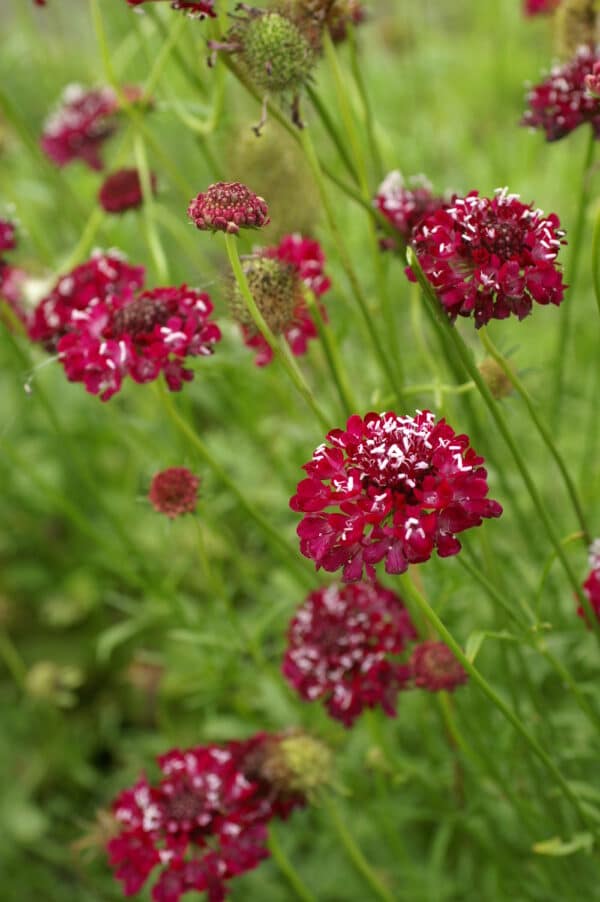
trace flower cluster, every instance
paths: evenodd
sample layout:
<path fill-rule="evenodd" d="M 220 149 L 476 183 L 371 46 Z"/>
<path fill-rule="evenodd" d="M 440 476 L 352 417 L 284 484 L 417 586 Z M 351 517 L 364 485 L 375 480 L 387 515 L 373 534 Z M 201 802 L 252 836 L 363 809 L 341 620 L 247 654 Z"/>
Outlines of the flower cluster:
<path fill-rule="evenodd" d="M 104 167 L 100 152 L 104 141 L 113 134 L 116 128 L 115 115 L 118 109 L 118 101 L 115 93 L 111 88 L 105 87 L 87 90 L 78 84 L 71 84 L 65 88 L 59 106 L 46 121 L 41 140 L 42 149 L 51 160 L 61 167 L 78 158 L 82 160 L 92 169 L 99 170 Z"/>
<path fill-rule="evenodd" d="M 191 17 L 203 19 L 207 17 L 216 18 L 213 0 L 182 0 L 126 0 L 127 4 L 134 7 L 138 7 L 147 2 L 170 2 L 172 8 L 186 13 Z"/>
<path fill-rule="evenodd" d="M 527 99 L 529 108 L 521 119 L 521 124 L 543 130 L 549 142 L 560 140 L 581 125 L 590 123 L 596 138 L 600 138 L 600 102 L 586 90 L 586 78 L 593 74 L 594 66 L 600 59 L 597 49 L 587 46 L 581 46 L 570 61 L 562 65 L 555 66 L 546 80 L 535 86 L 528 92 Z"/>
<path fill-rule="evenodd" d="M 213 308 L 209 297 L 186 286 L 167 286 L 135 293 L 143 284 L 144 269 L 130 266 L 117 256 L 99 254 L 60 280 L 48 297 L 43 299 L 34 314 L 30 328 L 30 336 L 50 349 L 56 349 L 69 381 L 83 382 L 89 392 L 107 400 L 120 390 L 124 377 L 129 376 L 138 383 L 154 381 L 162 371 L 170 391 L 179 391 L 184 382 L 193 379 L 193 372 L 183 365 L 186 357 L 211 355 L 213 346 L 220 338 L 220 329 L 209 319 Z"/>
<path fill-rule="evenodd" d="M 491 319 L 503 319 L 513 314 L 522 319 L 530 313 L 533 303 L 560 305 L 565 289 L 557 256 L 565 235 L 555 214 L 547 216 L 540 210 L 521 202 L 518 196 L 501 189 L 490 199 L 479 196 L 475 190 L 463 198 L 454 198 L 452 203 L 422 220 L 413 232 L 412 243 L 422 269 L 434 288 L 442 305 L 452 320 L 459 316 L 473 316 L 477 327 L 485 324 Z M 415 277 L 408 269 L 409 279 Z"/>
<path fill-rule="evenodd" d="M 99 191 L 98 198 L 100 204 L 106 213 L 120 213 L 130 209 L 138 208 L 143 203 L 143 193 L 139 171 L 134 168 L 122 168 L 110 174 L 104 181 Z M 155 174 L 151 172 L 150 177 L 151 190 L 155 193 L 157 181 Z"/>
<path fill-rule="evenodd" d="M 344 581 L 360 580 L 365 569 L 371 579 L 374 575 L 374 565 L 384 560 L 387 573 L 403 573 L 409 564 L 427 561 L 435 549 L 440 557 L 457 554 L 461 546 L 455 535 L 471 527 L 481 525 L 483 518 L 498 517 L 503 510 L 498 503 L 487 498 L 487 472 L 481 465 L 483 461 L 470 446 L 467 435 L 459 435 L 443 420 L 436 421 L 432 413 L 417 411 L 416 417 L 400 416 L 391 412 L 350 417 L 345 430 L 333 429 L 304 468 L 309 477 L 300 482 L 290 502 L 291 509 L 305 514 L 297 529 L 302 554 L 315 561 L 317 567 L 331 572 L 343 569 Z"/>
<path fill-rule="evenodd" d="M 308 341 L 318 336 L 305 299 L 305 290 L 311 291 L 317 298 L 328 292 L 330 281 L 324 272 L 325 256 L 317 241 L 295 234 L 282 237 L 278 245 L 262 248 L 243 261 L 243 269 L 257 306 L 272 332 L 285 336 L 293 353 L 298 356 L 306 353 Z M 256 328 L 241 296 L 237 284 L 233 283 L 230 303 L 233 315 L 242 328 L 245 344 L 256 351 L 255 363 L 260 367 L 272 362 L 273 351 Z M 321 314 L 325 317 L 325 309 L 320 305 Z"/>
<path fill-rule="evenodd" d="M 222 231 L 231 234 L 237 234 L 241 228 L 261 228 L 269 223 L 268 209 L 265 201 L 243 184 L 235 182 L 218 182 L 208 187 L 206 191 L 198 194 L 188 205 L 188 215 L 199 230 Z"/>
<path fill-rule="evenodd" d="M 310 787 L 323 780 L 322 766 L 327 754 L 317 742 L 301 734 L 259 734 L 245 741 L 194 747 L 183 751 L 175 749 L 157 759 L 163 777 L 155 786 L 142 776 L 132 788 L 124 790 L 113 803 L 113 813 L 121 831 L 106 844 L 110 863 L 127 896 L 138 893 L 155 869 L 161 869 L 152 891 L 153 902 L 176 902 L 188 891 L 206 892 L 210 902 L 219 902 L 226 898 L 226 884 L 231 878 L 253 869 L 268 856 L 266 826 L 273 817 L 286 818 L 294 808 L 305 804 L 305 772 Z"/>
<path fill-rule="evenodd" d="M 589 551 L 589 563 L 590 571 L 586 580 L 583 585 L 583 589 L 597 618 L 600 622 L 600 539 L 596 539 L 592 544 Z M 579 616 L 586 620 L 586 614 L 581 604 L 577 610 Z"/>
<path fill-rule="evenodd" d="M 407 183 L 398 169 L 389 173 L 379 187 L 375 199 L 374 204 L 383 214 L 399 233 L 404 243 L 408 243 L 416 226 L 426 217 L 444 205 L 444 199 L 433 194 L 432 185 L 424 176 L 412 176 Z"/>
<path fill-rule="evenodd" d="M 551 14 L 558 6 L 561 0 L 524 0 L 524 13 L 528 16 L 533 16 L 543 14 Z"/>
<path fill-rule="evenodd" d="M 196 509 L 197 497 L 200 480 L 186 468 L 180 467 L 173 467 L 160 472 L 153 477 L 148 497 L 156 511 L 173 519 L 185 513 L 191 513 Z"/>

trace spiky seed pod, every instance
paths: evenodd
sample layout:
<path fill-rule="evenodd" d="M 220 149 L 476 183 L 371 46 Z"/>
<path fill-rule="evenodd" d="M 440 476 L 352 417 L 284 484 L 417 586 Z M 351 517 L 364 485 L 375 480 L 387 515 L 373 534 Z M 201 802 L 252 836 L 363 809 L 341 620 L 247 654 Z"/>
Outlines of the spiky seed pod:
<path fill-rule="evenodd" d="M 323 743 L 301 730 L 293 729 L 286 733 L 270 737 L 255 751 L 249 764 L 259 778 L 272 786 L 275 791 L 285 796 L 299 794 L 309 798 L 322 786 L 330 782 L 332 766 L 332 752 Z"/>
<path fill-rule="evenodd" d="M 595 46 L 600 41 L 600 0 L 562 0 L 555 13 L 555 29 L 557 49 L 560 55 L 566 58 L 572 57 L 578 48 L 583 45 Z"/>
<path fill-rule="evenodd" d="M 294 267 L 279 260 L 257 254 L 243 261 L 243 267 L 249 287 L 258 308 L 271 331 L 277 335 L 283 334 L 293 321 L 296 306 L 302 299 L 302 290 L 300 281 Z M 239 289 L 236 283 L 230 285 L 230 307 L 233 318 L 252 334 L 257 330 Z"/>
<path fill-rule="evenodd" d="M 479 364 L 478 368 L 490 392 L 495 399 L 498 400 L 508 396 L 513 392 L 514 388 L 510 380 L 500 365 L 492 358 L 486 358 Z"/>
<path fill-rule="evenodd" d="M 316 60 L 314 49 L 293 20 L 278 12 L 267 12 L 249 18 L 243 33 L 243 43 L 242 58 L 252 80 L 260 89 L 278 94 L 297 93 L 308 81 Z"/>

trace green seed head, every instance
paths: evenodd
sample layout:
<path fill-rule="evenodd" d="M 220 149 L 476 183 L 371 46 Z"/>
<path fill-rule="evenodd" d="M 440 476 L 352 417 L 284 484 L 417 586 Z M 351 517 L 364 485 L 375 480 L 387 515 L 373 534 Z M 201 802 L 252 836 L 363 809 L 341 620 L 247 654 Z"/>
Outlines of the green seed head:
<path fill-rule="evenodd" d="M 296 305 L 301 301 L 301 286 L 294 268 L 276 259 L 257 255 L 243 261 L 243 267 L 250 290 L 257 306 L 270 329 L 276 335 L 283 334 L 292 324 Z M 251 333 L 256 331 L 251 315 L 247 308 L 238 286 L 234 282 L 230 296 L 230 307 L 233 318 L 241 325 L 245 326 Z"/>
<path fill-rule="evenodd" d="M 250 19 L 244 33 L 242 55 L 249 74 L 256 85 L 262 90 L 277 93 L 298 92 L 308 79 L 315 62 L 315 53 L 310 44 L 293 21 L 278 12 L 271 12 Z"/>

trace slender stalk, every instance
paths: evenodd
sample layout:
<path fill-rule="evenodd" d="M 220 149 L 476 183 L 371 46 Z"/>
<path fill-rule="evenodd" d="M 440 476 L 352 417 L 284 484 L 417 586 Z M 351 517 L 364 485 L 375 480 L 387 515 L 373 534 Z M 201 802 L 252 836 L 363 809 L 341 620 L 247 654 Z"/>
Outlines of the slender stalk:
<path fill-rule="evenodd" d="M 580 801 L 559 769 L 536 739 L 527 729 L 520 719 L 465 655 L 461 647 L 420 592 L 416 588 L 409 578 L 403 578 L 403 585 L 407 594 L 412 600 L 421 614 L 434 629 L 441 639 L 450 649 L 478 688 L 512 725 L 522 738 L 533 755 L 540 761 L 556 783 L 565 798 L 575 810 L 582 824 L 591 832 L 598 832 L 598 828 L 592 823 Z"/>
<path fill-rule="evenodd" d="M 344 415 L 348 417 L 359 409 L 352 395 L 346 372 L 343 366 L 335 336 L 322 314 L 318 301 L 310 289 L 306 289 L 303 294 L 319 335 L 332 379 L 336 387 Z"/>
<path fill-rule="evenodd" d="M 348 829 L 335 804 L 330 799 L 324 799 L 324 807 L 343 847 L 356 870 L 364 879 L 375 895 L 384 902 L 394 902 L 394 896 L 382 882 L 369 863 Z"/>
<path fill-rule="evenodd" d="M 592 237 L 592 247 L 591 251 L 592 261 L 592 272 L 594 293 L 599 314 L 600 312 L 600 206 L 599 204 L 595 219 Z"/>
<path fill-rule="evenodd" d="M 147 244 L 153 259 L 158 279 L 162 282 L 167 282 L 169 278 L 169 268 L 166 256 L 155 221 L 154 203 L 151 176 L 144 142 L 140 135 L 136 135 L 134 142 L 134 149 L 136 162 L 140 175 L 143 199 L 143 214 L 144 218 Z"/>
<path fill-rule="evenodd" d="M 234 276 L 238 287 L 254 323 L 260 333 L 271 349 L 274 355 L 282 364 L 292 383 L 317 418 L 321 427 L 329 431 L 330 421 L 326 414 L 322 411 L 304 377 L 297 366 L 287 343 L 283 337 L 278 341 L 257 306 L 242 268 L 235 237 L 225 233 L 225 245 Z"/>
<path fill-rule="evenodd" d="M 27 671 L 26 666 L 18 650 L 5 630 L 0 629 L 0 656 L 18 688 L 23 690 Z"/>
<path fill-rule="evenodd" d="M 340 158 L 354 183 L 359 184 L 359 177 L 356 169 L 351 157 L 348 152 L 346 145 L 337 128 L 326 106 L 321 99 L 318 93 L 309 85 L 307 88 L 308 95 L 320 119 L 322 124 L 335 146 Z"/>
<path fill-rule="evenodd" d="M 569 473 L 563 458 L 558 449 L 549 430 L 540 417 L 526 388 L 508 362 L 494 345 L 485 327 L 479 330 L 480 339 L 485 348 L 501 368 L 523 401 L 536 428 L 558 467 L 577 517 L 585 544 L 589 545 L 592 540 L 574 482 Z"/>
<path fill-rule="evenodd" d="M 463 366 L 476 384 L 478 389 L 514 459 L 547 535 L 557 554 L 568 580 L 583 608 L 599 642 L 600 640 L 600 623 L 594 613 L 590 602 L 582 588 L 563 548 L 558 534 L 547 512 L 541 497 L 528 469 L 522 454 L 511 432 L 507 422 L 475 364 L 469 351 L 455 327 L 451 324 L 421 268 L 413 251 L 409 248 L 407 252 L 407 259 L 421 286 L 426 301 L 458 353 Z"/>
<path fill-rule="evenodd" d="M 355 29 L 351 25 L 348 29 L 348 40 L 350 51 L 350 66 L 356 84 L 363 108 L 364 114 L 366 135 L 371 157 L 375 168 L 378 181 L 383 177 L 384 169 L 382 157 L 376 135 L 376 124 L 371 103 L 363 75 L 362 66 L 358 56 L 358 49 Z"/>
<path fill-rule="evenodd" d="M 269 840 L 268 844 L 274 860 L 288 883 L 295 896 L 303 902 L 317 902 L 316 896 L 305 886 L 298 873 L 289 860 L 279 842 L 276 831 L 272 823 L 269 827 Z"/>

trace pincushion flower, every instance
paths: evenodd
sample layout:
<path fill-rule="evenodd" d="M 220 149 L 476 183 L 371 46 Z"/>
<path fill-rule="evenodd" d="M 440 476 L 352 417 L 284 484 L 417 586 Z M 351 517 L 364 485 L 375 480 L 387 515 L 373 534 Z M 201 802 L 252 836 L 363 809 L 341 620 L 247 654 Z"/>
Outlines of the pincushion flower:
<path fill-rule="evenodd" d="M 16 249 L 16 228 L 14 223 L 10 220 L 0 218 L 0 255 L 6 251 L 10 251 Z"/>
<path fill-rule="evenodd" d="M 452 321 L 458 316 L 473 316 L 477 328 L 493 319 L 503 319 L 513 314 L 522 319 L 530 313 L 534 303 L 559 305 L 563 299 L 565 287 L 557 257 L 561 244 L 565 243 L 558 217 L 554 213 L 547 216 L 541 211 L 521 202 L 518 196 L 500 188 L 491 199 L 480 197 L 475 190 L 463 198 L 454 198 L 452 203 L 422 220 L 413 233 L 412 244 L 420 265 Z M 406 272 L 414 281 L 414 275 L 410 269 Z"/>
<path fill-rule="evenodd" d="M 273 817 L 286 817 L 294 807 L 304 804 L 304 796 L 296 791 L 287 792 L 268 781 L 264 764 L 269 755 L 268 747 L 278 745 L 279 737 L 262 733 L 242 742 L 195 747 L 183 751 L 175 749 L 157 759 L 163 776 L 157 785 L 151 785 L 143 775 L 132 788 L 124 790 L 113 803 L 113 814 L 122 830 L 106 844 L 109 857 L 116 878 L 122 882 L 125 895 L 132 895 L 140 891 L 154 870 L 160 871 L 151 893 L 154 902 L 176 902 L 188 891 L 206 892 L 210 902 L 220 902 L 226 898 L 228 880 L 254 868 L 268 856 L 266 824 Z"/>
<path fill-rule="evenodd" d="M 119 213 L 140 207 L 143 201 L 143 194 L 141 180 L 138 170 L 134 168 L 122 168 L 110 174 L 103 183 L 99 191 L 98 199 L 103 209 L 109 213 Z M 157 180 L 155 173 L 150 173 L 150 181 L 152 192 L 155 193 Z"/>
<path fill-rule="evenodd" d="M 196 0 L 196 3 L 191 0 L 126 0 L 127 4 L 134 7 L 138 7 L 148 2 L 169 2 L 172 9 L 182 11 L 188 14 L 190 17 L 203 19 L 207 17 L 216 18 L 213 0 Z"/>
<path fill-rule="evenodd" d="M 164 514 L 172 519 L 186 513 L 191 513 L 196 509 L 198 490 L 201 481 L 185 467 L 173 467 L 162 471 L 154 475 L 148 497 L 156 511 Z"/>
<path fill-rule="evenodd" d="M 96 251 L 89 260 L 60 277 L 50 293 L 40 301 L 33 314 L 29 329 L 30 339 L 42 343 L 49 351 L 54 352 L 61 337 L 78 326 L 80 315 L 93 303 L 97 304 L 108 301 L 112 296 L 118 296 L 123 302 L 131 299 L 135 291 L 142 287 L 144 279 L 144 268 L 130 265 L 122 255 L 115 251 L 104 253 Z"/>
<path fill-rule="evenodd" d="M 375 199 L 374 204 L 383 214 L 400 234 L 405 244 L 410 240 L 413 230 L 421 221 L 424 217 L 432 213 L 444 204 L 443 198 L 434 195 L 431 183 L 423 176 L 413 176 L 406 181 L 398 169 L 389 173 L 379 187 Z"/>
<path fill-rule="evenodd" d="M 596 539 L 589 548 L 589 563 L 590 571 L 586 580 L 583 585 L 583 589 L 597 618 L 600 622 L 600 539 Z M 580 604 L 577 610 L 578 615 L 588 622 L 585 611 Z"/>
<path fill-rule="evenodd" d="M 358 582 L 347 585 L 333 585 L 312 592 L 298 610 L 289 627 L 287 647 L 282 668 L 284 676 L 302 698 L 308 701 L 323 700 L 330 715 L 349 728 L 364 709 L 380 706 L 388 716 L 396 716 L 396 696 L 409 677 L 409 669 L 398 660 L 407 643 L 415 639 L 417 634 L 400 597 L 377 583 Z"/>
<path fill-rule="evenodd" d="M 187 214 L 199 230 L 222 231 L 232 234 L 237 234 L 241 228 L 261 228 L 269 223 L 268 209 L 264 199 L 258 196 L 246 186 L 237 182 L 219 182 L 209 186 L 206 191 L 199 194 L 189 203 Z"/>
<path fill-rule="evenodd" d="M 558 6 L 561 0 L 524 0 L 524 13 L 528 16 L 533 16 L 541 14 L 551 14 Z"/>
<path fill-rule="evenodd" d="M 588 92 L 586 86 L 586 78 L 593 73 L 594 66 L 600 59 L 598 51 L 590 46 L 581 46 L 569 62 L 554 67 L 547 78 L 528 92 L 527 99 L 529 108 L 521 119 L 521 124 L 543 130 L 549 142 L 560 140 L 581 125 L 589 123 L 596 139 L 600 138 L 600 101 Z"/>
<path fill-rule="evenodd" d="M 65 88 L 59 106 L 46 121 L 41 140 L 42 149 L 51 160 L 61 167 L 78 158 L 82 160 L 92 169 L 99 170 L 103 168 L 103 162 L 100 154 L 103 143 L 115 131 L 116 125 L 115 114 L 118 108 L 118 101 L 115 93 L 111 88 L 105 87 L 87 90 L 78 84 L 71 84 Z"/>
<path fill-rule="evenodd" d="M 452 691 L 460 685 L 464 684 L 468 679 L 467 673 L 445 643 L 429 640 L 416 646 L 413 650 L 409 664 L 412 679 L 416 687 L 425 689 L 431 692 L 446 691 Z"/>
<path fill-rule="evenodd" d="M 102 401 L 109 400 L 121 387 L 124 377 L 129 376 L 139 384 L 155 380 L 162 371 L 170 391 L 180 391 L 184 382 L 193 380 L 193 372 L 185 366 L 186 358 L 213 354 L 213 345 L 222 337 L 219 328 L 210 318 L 213 308 L 209 296 L 182 285 L 178 287 L 161 287 L 146 291 L 129 300 L 113 294 L 102 301 L 94 301 L 77 315 L 77 329 L 68 332 L 58 341 L 58 355 L 69 381 L 83 382 L 88 392 L 99 395 Z"/>
<path fill-rule="evenodd" d="M 430 411 L 417 411 L 416 416 L 400 416 L 392 412 L 351 416 L 345 429 L 332 430 L 304 467 L 308 477 L 299 483 L 290 503 L 292 509 L 305 514 L 297 529 L 302 554 L 315 561 L 316 567 L 332 572 L 342 569 L 344 581 L 360 580 L 365 570 L 370 579 L 374 577 L 374 565 L 384 560 L 387 573 L 403 573 L 409 564 L 427 561 L 435 549 L 441 558 L 456 554 L 462 548 L 456 534 L 482 523 L 483 518 L 498 517 L 502 512 L 501 505 L 487 498 L 487 474 L 481 457 L 471 448 L 467 435 L 457 435 L 444 419 L 437 421 Z"/>
<path fill-rule="evenodd" d="M 325 257 L 322 249 L 317 241 L 295 234 L 284 236 L 278 245 L 262 248 L 242 261 L 242 267 L 257 306 L 272 332 L 277 335 L 284 335 L 289 344 L 293 354 L 299 356 L 306 353 L 308 341 L 316 337 L 318 333 L 306 303 L 305 290 L 311 291 L 317 298 L 328 292 L 331 282 L 324 272 Z M 256 351 L 255 363 L 260 367 L 270 363 L 273 357 L 272 349 L 256 328 L 237 286 L 234 282 L 231 289 L 230 304 L 234 318 L 240 323 L 246 345 Z M 321 314 L 325 316 L 325 309 L 320 305 Z"/>

